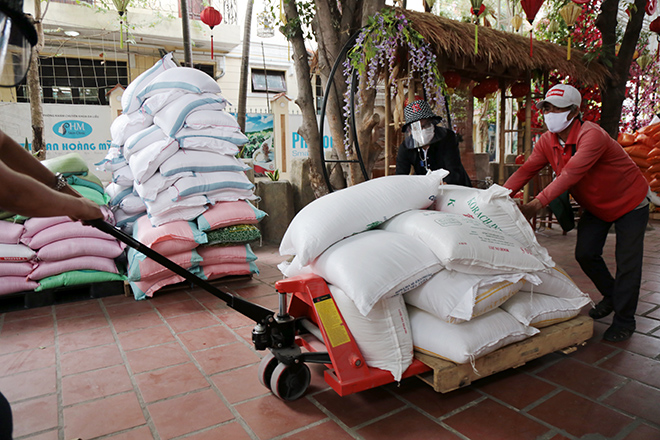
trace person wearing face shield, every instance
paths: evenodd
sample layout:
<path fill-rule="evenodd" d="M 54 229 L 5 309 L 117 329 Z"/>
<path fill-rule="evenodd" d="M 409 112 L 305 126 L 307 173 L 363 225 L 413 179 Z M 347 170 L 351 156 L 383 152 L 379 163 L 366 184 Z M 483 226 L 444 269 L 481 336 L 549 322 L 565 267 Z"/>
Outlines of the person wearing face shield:
<path fill-rule="evenodd" d="M 540 137 L 528 159 L 503 185 L 514 194 L 549 163 L 558 176 L 531 201 L 520 208 L 526 218 L 530 219 L 567 189 L 583 209 L 578 225 L 575 258 L 604 298 L 588 313 L 593 319 L 601 319 L 614 312 L 612 323 L 603 336 L 604 341 L 619 342 L 629 339 L 635 331 L 635 315 L 641 282 L 644 236 L 649 216 L 649 186 L 638 167 L 620 145 L 603 129 L 595 123 L 580 120 L 581 93 L 570 85 L 559 84 L 551 88 L 537 107 L 542 112 L 548 131 Z M 604 245 L 612 224 L 616 234 L 616 275 L 612 276 L 602 257 Z"/>
<path fill-rule="evenodd" d="M 68 216 L 75 220 L 90 220 L 103 218 L 103 214 L 98 205 L 80 195 L 68 185 L 63 178 L 52 173 L 27 151 L 0 130 L 0 209 L 29 217 Z M 37 33 L 35 27 L 23 12 L 23 0 L 0 0 L 0 28 L 2 32 L 0 42 L 0 87 L 15 87 L 24 80 L 29 66 L 32 48 L 37 42 Z"/>
<path fill-rule="evenodd" d="M 447 170 L 450 174 L 444 179 L 444 183 L 461 185 L 471 187 L 471 182 L 469 176 L 462 165 L 457 136 L 453 131 L 436 125 L 442 118 L 434 114 L 426 100 L 416 100 L 404 107 L 405 123 L 402 129 L 406 135 L 398 150 L 396 164 L 396 174 L 410 174 L 412 168 L 417 175 L 423 175 L 441 168 Z"/>

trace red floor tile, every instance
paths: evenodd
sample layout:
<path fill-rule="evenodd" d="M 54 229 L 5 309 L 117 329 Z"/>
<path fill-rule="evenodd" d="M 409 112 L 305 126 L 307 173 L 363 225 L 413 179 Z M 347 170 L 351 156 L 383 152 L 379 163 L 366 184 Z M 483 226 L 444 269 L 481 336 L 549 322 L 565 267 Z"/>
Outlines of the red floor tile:
<path fill-rule="evenodd" d="M 4 314 L 4 319 L 5 323 L 13 321 L 20 321 L 31 318 L 48 316 L 52 315 L 52 307 L 37 307 L 32 309 L 19 310 Z"/>
<path fill-rule="evenodd" d="M 217 315 L 228 327 L 233 328 L 243 327 L 249 325 L 255 326 L 255 322 L 251 319 L 244 316 L 232 310 L 227 313 L 217 314 Z"/>
<path fill-rule="evenodd" d="M 606 398 L 604 402 L 627 413 L 637 416 L 654 423 L 660 425 L 660 413 L 658 406 L 660 403 L 660 390 L 637 382 L 631 381 Z"/>
<path fill-rule="evenodd" d="M 82 438 L 89 439 L 113 433 L 146 424 L 141 407 L 134 392 L 123 394 L 68 407 L 63 409 L 64 421 L 64 436 L 68 439 Z"/>
<path fill-rule="evenodd" d="M 62 404 L 66 406 L 133 390 L 133 385 L 126 369 L 123 365 L 119 365 L 111 367 L 87 372 L 69 376 L 62 378 Z"/>
<path fill-rule="evenodd" d="M 429 439 L 440 440 L 452 440 L 459 439 L 459 437 L 435 422 L 412 409 L 406 409 L 401 411 L 366 426 L 356 431 L 366 440 L 379 440 L 388 438 L 392 439 L 409 440 Z M 405 419 L 405 423 L 401 422 Z"/>
<path fill-rule="evenodd" d="M 220 439 L 235 440 L 251 440 L 251 437 L 238 422 L 232 421 L 216 428 L 209 429 L 202 432 L 185 437 L 186 440 L 216 440 Z"/>
<path fill-rule="evenodd" d="M 354 438 L 341 428 L 338 424 L 333 421 L 328 421 L 291 435 L 283 437 L 283 439 L 290 440 L 307 440 L 311 439 L 318 440 L 350 440 Z"/>
<path fill-rule="evenodd" d="M 146 300 L 141 301 L 130 301 L 122 302 L 116 305 L 106 306 L 106 310 L 111 319 L 115 319 L 117 317 L 146 313 L 150 311 L 154 311 L 154 308 L 150 301 Z"/>
<path fill-rule="evenodd" d="M 60 356 L 61 372 L 63 377 L 69 375 L 116 365 L 123 364 L 123 360 L 116 344 L 113 344 L 65 353 Z"/>
<path fill-rule="evenodd" d="M 654 358 L 660 355 L 660 338 L 656 337 L 639 334 L 636 334 L 628 340 L 617 344 L 606 344 L 610 347 L 618 347 L 649 358 Z"/>
<path fill-rule="evenodd" d="M 147 407 L 158 432 L 161 438 L 171 438 L 190 433 L 222 423 L 232 419 L 233 415 L 218 396 L 211 390 L 206 390 L 152 404 Z"/>
<path fill-rule="evenodd" d="M 587 341 L 586 345 L 580 347 L 574 352 L 570 354 L 570 358 L 582 361 L 586 363 L 593 364 L 603 359 L 618 349 L 611 345 L 598 342 L 593 339 Z M 637 337 L 631 339 L 636 339 Z"/>
<path fill-rule="evenodd" d="M 50 346 L 42 349 L 38 348 L 29 350 L 22 351 L 0 356 L 0 376 L 6 376 L 18 373 L 45 368 L 56 364 L 56 355 L 54 347 Z"/>
<path fill-rule="evenodd" d="M 135 314 L 116 316 L 111 318 L 112 325 L 117 333 L 147 328 L 164 324 L 163 320 L 154 309 L 150 309 L 141 313 Z"/>
<path fill-rule="evenodd" d="M 249 348 L 244 344 L 240 342 L 195 352 L 193 355 L 205 373 L 209 375 L 252 364 L 259 362 L 260 358 Z"/>
<path fill-rule="evenodd" d="M 259 365 L 252 365 L 243 368 L 239 368 L 221 373 L 212 376 L 212 381 L 218 388 L 227 401 L 232 404 L 269 393 L 269 389 L 262 385 L 258 378 Z"/>
<path fill-rule="evenodd" d="M 103 327 L 86 331 L 64 334 L 59 336 L 58 341 L 60 352 L 62 353 L 109 344 L 115 342 L 114 335 L 109 327 Z"/>
<path fill-rule="evenodd" d="M 292 402 L 285 402 L 272 395 L 268 395 L 243 403 L 239 404 L 234 407 L 240 414 L 247 424 L 261 440 L 269 439 L 293 431 L 324 419 L 326 416 L 317 407 L 304 397 Z"/>
<path fill-rule="evenodd" d="M 569 359 L 566 360 L 551 366 L 536 375 L 539 377 L 555 383 L 575 392 L 585 395 L 593 399 L 596 399 L 622 383 L 627 379 L 596 367 L 591 366 Z"/>
<path fill-rule="evenodd" d="M 387 388 L 415 406 L 428 413 L 433 417 L 440 417 L 474 401 L 482 397 L 482 395 L 470 388 L 459 389 L 446 394 L 439 393 L 435 392 L 431 386 L 416 378 L 410 378 L 402 381 L 400 385 L 392 384 L 388 385 Z"/>
<path fill-rule="evenodd" d="M 173 396 L 209 387 L 209 383 L 199 371 L 191 362 L 186 364 L 164 368 L 149 372 L 136 375 L 135 379 L 145 402 L 152 402 Z"/>
<path fill-rule="evenodd" d="M 521 414 L 490 399 L 486 399 L 456 414 L 444 419 L 444 423 L 471 439 L 477 439 L 484 438 L 505 440 L 510 439 L 523 440 L 527 439 L 532 440 L 538 438 L 550 429 L 526 417 Z"/>
<path fill-rule="evenodd" d="M 383 389 L 376 388 L 342 397 L 337 394 L 334 390 L 330 390 L 314 395 L 314 399 L 338 418 L 343 423 L 352 428 L 375 418 L 380 417 L 390 412 L 403 407 L 404 403 Z"/>
<path fill-rule="evenodd" d="M 2 324 L 2 333 L 24 333 L 52 329 L 54 320 L 52 315 L 46 315 L 44 316 L 40 316 L 18 320 L 11 320 Z"/>
<path fill-rule="evenodd" d="M 613 437 L 631 423 L 633 419 L 599 404 L 566 391 L 561 392 L 529 411 L 529 414 L 547 423 L 557 427 L 577 437 L 581 437 L 590 434 L 600 434 L 606 437 Z"/>
<path fill-rule="evenodd" d="M 555 386 L 526 374 L 514 371 L 510 371 L 497 374 L 475 383 L 475 388 L 506 403 L 519 409 L 522 409 L 555 390 Z"/>
<path fill-rule="evenodd" d="M 58 429 L 54 429 L 35 435 L 34 436 L 24 437 L 25 440 L 59 440 L 59 436 Z"/>
<path fill-rule="evenodd" d="M 191 313 L 198 312 L 204 310 L 203 306 L 196 301 L 188 299 L 188 300 L 155 305 L 158 312 L 165 318 L 183 315 Z"/>
<path fill-rule="evenodd" d="M 115 435 L 111 435 L 107 437 L 104 437 L 104 439 L 119 440 L 147 440 L 155 438 L 151 433 L 150 429 L 144 425 L 140 427 L 131 429 Z"/>
<path fill-rule="evenodd" d="M 109 325 L 105 316 L 103 315 L 86 315 L 88 316 L 75 317 L 64 319 L 58 319 L 58 335 L 62 335 L 68 333 L 83 331 L 87 331 L 93 329 L 103 327 L 108 327 Z"/>
<path fill-rule="evenodd" d="M 39 331 L 23 333 L 12 333 L 2 332 L 0 335 L 0 355 L 42 347 L 53 346 L 55 343 L 55 332 L 53 328 Z"/>
<path fill-rule="evenodd" d="M 599 365 L 603 368 L 622 375 L 639 381 L 660 389 L 660 362 L 633 353 L 625 352 L 621 352 Z"/>
<path fill-rule="evenodd" d="M 190 360 L 188 356 L 178 343 L 170 343 L 126 352 L 126 357 L 133 373 L 136 374 L 160 368 L 188 362 Z"/>
<path fill-rule="evenodd" d="M 640 425 L 627 436 L 622 440 L 655 440 L 660 439 L 660 430 L 646 425 Z"/>
<path fill-rule="evenodd" d="M 156 326 L 137 330 L 118 333 L 118 339 L 123 350 L 127 351 L 168 343 L 176 342 L 176 339 L 170 330 L 166 325 L 158 325 Z"/>
<path fill-rule="evenodd" d="M 14 428 L 13 435 L 16 438 L 30 434 L 57 427 L 58 425 L 58 408 L 56 395 L 51 395 L 16 403 L 11 403 Z"/>
<path fill-rule="evenodd" d="M 188 350 L 192 352 L 237 342 L 235 335 L 230 330 L 219 324 L 214 325 L 216 326 L 191 331 L 178 334 L 179 337 Z"/>
<path fill-rule="evenodd" d="M 54 366 L 44 368 L 7 376 L 0 377 L 0 390 L 10 402 L 13 402 L 50 394 L 57 392 L 56 367 Z"/>
<path fill-rule="evenodd" d="M 203 311 L 180 316 L 168 318 L 166 321 L 176 333 L 179 333 L 202 328 L 214 326 L 219 324 L 219 319 L 207 311 Z"/>
<path fill-rule="evenodd" d="M 66 304 L 56 305 L 55 308 L 55 314 L 58 319 L 63 319 L 75 317 L 79 317 L 89 315 L 103 315 L 103 310 L 100 304 L 97 300 L 86 301 Z"/>

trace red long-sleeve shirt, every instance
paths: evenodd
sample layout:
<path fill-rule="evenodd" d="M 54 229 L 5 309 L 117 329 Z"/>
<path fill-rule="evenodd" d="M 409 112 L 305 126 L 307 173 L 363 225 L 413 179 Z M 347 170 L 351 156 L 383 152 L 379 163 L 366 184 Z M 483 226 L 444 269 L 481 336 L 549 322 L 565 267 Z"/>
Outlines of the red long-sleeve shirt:
<path fill-rule="evenodd" d="M 640 204 L 648 193 L 648 184 L 638 167 L 620 145 L 614 140 L 599 126 L 591 122 L 576 121 L 573 125 L 565 145 L 561 145 L 556 134 L 547 131 L 539 138 L 530 157 L 503 185 L 514 192 L 519 190 L 545 166 L 549 163 L 558 177 L 536 196 L 544 206 L 568 189 L 577 202 L 585 209 L 605 221 L 612 221 L 629 212 Z M 571 159 L 572 145 L 576 146 L 576 154 Z"/>

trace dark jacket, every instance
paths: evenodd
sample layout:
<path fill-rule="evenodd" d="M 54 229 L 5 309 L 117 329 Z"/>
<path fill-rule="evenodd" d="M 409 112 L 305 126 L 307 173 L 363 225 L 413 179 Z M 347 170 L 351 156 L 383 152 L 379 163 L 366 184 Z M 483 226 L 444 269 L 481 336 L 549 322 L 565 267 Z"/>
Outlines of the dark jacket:
<path fill-rule="evenodd" d="M 443 127 L 435 126 L 435 134 L 429 146 L 427 153 L 427 164 L 429 170 L 445 169 L 451 173 L 444 179 L 445 183 L 472 187 L 469 176 L 462 165 L 457 137 L 454 132 Z M 424 175 L 428 172 L 423 160 L 424 156 L 420 148 L 415 148 L 415 143 L 411 135 L 407 135 L 398 150 L 396 164 L 396 174 L 410 174 L 410 167 L 413 166 L 416 175 Z"/>

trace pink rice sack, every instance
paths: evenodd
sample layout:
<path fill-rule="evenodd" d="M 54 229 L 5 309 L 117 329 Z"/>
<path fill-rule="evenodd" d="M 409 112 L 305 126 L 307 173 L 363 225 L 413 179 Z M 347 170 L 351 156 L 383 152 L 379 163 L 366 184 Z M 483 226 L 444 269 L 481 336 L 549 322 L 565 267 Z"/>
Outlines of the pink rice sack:
<path fill-rule="evenodd" d="M 227 263 L 208 265 L 201 265 L 202 274 L 199 277 L 210 280 L 232 275 L 243 275 L 258 274 L 259 272 L 255 263 L 253 262 L 247 262 L 243 263 Z"/>
<path fill-rule="evenodd" d="M 25 221 L 24 226 L 24 231 L 20 239 L 31 239 L 35 235 L 45 229 L 52 226 L 63 223 L 74 223 L 69 217 L 65 216 L 60 216 L 58 217 L 34 217 L 29 219 Z"/>
<path fill-rule="evenodd" d="M 240 244 L 242 245 L 230 246 L 199 246 L 196 250 L 202 259 L 202 265 L 206 266 L 224 263 L 242 263 L 254 261 L 257 259 L 249 244 Z"/>
<path fill-rule="evenodd" d="M 226 201 L 218 202 L 212 207 L 201 215 L 196 220 L 197 224 L 200 231 L 207 231 L 229 226 L 241 224 L 258 224 L 267 214 L 260 210 L 247 201 L 243 200 L 238 201 Z"/>
<path fill-rule="evenodd" d="M 8 222 L 10 221 L 0 221 L 0 243 L 9 244 L 18 244 L 20 237 L 24 232 L 24 228 L 23 224 Z"/>
<path fill-rule="evenodd" d="M 163 273 L 174 274 L 163 266 L 139 252 L 131 248 L 128 253 L 128 277 L 129 281 L 139 281 L 145 279 L 151 279 L 162 276 Z M 184 269 L 188 269 L 200 263 L 202 259 L 198 253 L 193 249 L 170 255 L 167 258 Z"/>
<path fill-rule="evenodd" d="M 133 237 L 137 240 L 159 253 L 166 255 L 171 255 L 195 248 L 200 244 L 206 243 L 208 240 L 206 234 L 200 231 L 194 223 L 180 220 L 167 223 L 157 227 L 152 226 L 148 216 L 141 216 L 134 225 Z"/>
<path fill-rule="evenodd" d="M 39 286 L 39 283 L 34 281 L 28 280 L 23 276 L 3 276 L 2 281 L 0 284 L 0 295 L 8 294 L 13 293 L 31 290 L 33 290 Z"/>
<path fill-rule="evenodd" d="M 3 277 L 3 282 L 5 277 L 26 277 L 34 268 L 35 264 L 31 262 L 0 262 L 0 277 Z"/>
<path fill-rule="evenodd" d="M 90 256 L 85 256 L 56 261 L 45 261 L 39 262 L 37 266 L 28 277 L 29 279 L 38 280 L 54 275 L 60 274 L 65 272 L 77 270 L 95 270 L 113 273 L 118 273 L 114 260 L 109 258 Z"/>
<path fill-rule="evenodd" d="M 38 249 L 53 242 L 70 238 L 97 238 L 110 240 L 114 240 L 113 237 L 91 226 L 84 225 L 79 222 L 66 222 L 49 227 L 39 232 L 31 238 L 25 236 L 21 237 L 21 242 L 33 249 Z"/>
<path fill-rule="evenodd" d="M 85 237 L 82 238 L 58 240 L 42 247 L 37 251 L 37 259 L 43 261 L 56 261 L 85 256 L 93 256 L 104 257 L 113 259 L 118 257 L 123 251 L 125 245 L 114 239 L 110 240 L 98 238 Z"/>

